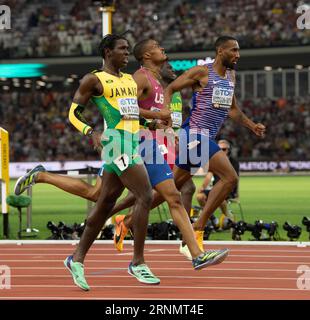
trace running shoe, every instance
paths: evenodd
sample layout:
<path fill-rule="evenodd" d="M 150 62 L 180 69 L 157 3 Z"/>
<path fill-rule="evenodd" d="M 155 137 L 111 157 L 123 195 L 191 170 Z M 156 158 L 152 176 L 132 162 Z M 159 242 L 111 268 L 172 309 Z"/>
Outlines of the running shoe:
<path fill-rule="evenodd" d="M 89 285 L 88 285 L 84 276 L 84 265 L 78 262 L 74 262 L 73 260 L 73 256 L 68 256 L 64 261 L 64 263 L 65 267 L 69 270 L 72 276 L 74 283 L 80 288 L 85 291 L 89 291 L 90 289 Z"/>
<path fill-rule="evenodd" d="M 155 276 L 150 270 L 146 264 L 134 265 L 133 266 L 132 261 L 129 265 L 128 269 L 128 273 L 133 276 L 136 277 L 139 282 L 146 284 L 151 284 L 155 285 L 160 284 L 160 279 Z"/>
<path fill-rule="evenodd" d="M 126 215 L 117 215 L 115 219 L 115 226 L 114 241 L 114 245 L 116 249 L 120 252 L 124 251 L 123 250 L 123 243 L 124 239 L 128 232 L 128 228 L 125 226 L 124 221 Z"/>
<path fill-rule="evenodd" d="M 228 255 L 229 250 L 227 249 L 222 249 L 220 250 L 209 250 L 205 252 L 198 257 L 192 260 L 192 263 L 195 270 L 197 270 L 210 266 L 218 264 L 224 261 L 225 259 Z"/>
<path fill-rule="evenodd" d="M 204 251 L 203 244 L 204 231 L 194 231 L 195 233 L 195 237 L 200 250 L 203 252 Z M 192 260 L 192 257 L 189 249 L 187 245 L 183 245 L 182 242 L 179 249 L 179 252 L 185 256 L 188 260 Z"/>
<path fill-rule="evenodd" d="M 188 260 L 192 260 L 192 257 L 187 245 L 186 244 L 184 245 L 181 243 L 180 245 L 179 252 L 185 256 Z"/>
<path fill-rule="evenodd" d="M 204 251 L 203 245 L 204 235 L 204 231 L 197 230 L 193 232 L 195 232 L 195 234 L 196 240 L 198 244 L 200 250 L 203 251 Z"/>
<path fill-rule="evenodd" d="M 42 165 L 38 165 L 30 171 L 24 175 L 20 177 L 17 181 L 15 185 L 14 190 L 15 195 L 19 195 L 22 193 L 31 186 L 35 184 L 35 180 L 36 176 L 39 172 L 43 172 L 47 170 Z"/>

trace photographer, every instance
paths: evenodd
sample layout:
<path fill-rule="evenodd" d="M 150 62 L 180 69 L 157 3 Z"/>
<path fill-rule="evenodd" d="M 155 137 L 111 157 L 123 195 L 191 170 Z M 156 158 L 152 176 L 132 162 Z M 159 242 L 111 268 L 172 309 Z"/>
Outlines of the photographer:
<path fill-rule="evenodd" d="M 201 207 L 204 207 L 208 197 L 209 193 L 213 187 L 219 180 L 219 178 L 211 172 L 209 171 L 206 176 L 201 187 L 198 190 L 196 198 Z M 239 177 L 239 161 L 231 157 L 230 152 L 230 147 L 231 149 L 230 143 L 226 140 L 219 140 L 218 144 L 222 151 L 225 152 Z M 223 215 L 232 220 L 234 220 L 233 214 L 228 210 L 227 201 L 229 199 L 234 199 L 238 197 L 238 184 L 231 192 L 226 200 L 224 200 L 220 206 L 221 211 Z"/>

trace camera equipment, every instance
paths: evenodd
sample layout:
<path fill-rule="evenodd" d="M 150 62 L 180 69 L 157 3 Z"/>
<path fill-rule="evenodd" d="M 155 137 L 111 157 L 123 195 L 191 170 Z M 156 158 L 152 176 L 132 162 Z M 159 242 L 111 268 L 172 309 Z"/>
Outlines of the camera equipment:
<path fill-rule="evenodd" d="M 57 226 L 54 222 L 48 220 L 47 227 L 52 233 L 52 236 L 47 239 L 58 240 L 76 240 L 80 238 L 83 232 L 85 227 L 84 223 L 80 224 L 74 223 L 72 226 L 68 225 L 61 221 L 60 221 Z"/>
<path fill-rule="evenodd" d="M 258 239 L 259 240 L 275 240 L 279 239 L 279 235 L 277 230 L 278 226 L 277 222 L 272 221 L 271 223 L 265 223 L 261 220 L 259 220 L 255 222 L 255 224 L 257 229 L 260 230 L 260 235 Z M 262 237 L 262 231 L 266 229 L 268 236 L 269 234 L 269 238 L 263 237 L 265 238 L 260 239 L 261 235 Z"/>
<path fill-rule="evenodd" d="M 235 240 L 241 240 L 241 235 L 243 235 L 246 230 L 246 223 L 243 221 L 233 222 L 233 221 L 229 219 L 227 226 L 228 228 L 232 228 L 232 239 Z"/>
<path fill-rule="evenodd" d="M 97 239 L 102 240 L 109 240 L 113 239 L 114 231 L 114 225 L 112 224 L 110 224 L 106 226 L 101 230 L 99 237 L 97 237 Z"/>
<path fill-rule="evenodd" d="M 288 222 L 285 222 L 283 226 L 283 228 L 286 232 L 287 230 L 287 235 L 291 242 L 294 239 L 298 239 L 301 234 L 302 230 L 301 227 L 300 227 L 296 225 L 292 225 Z"/>
<path fill-rule="evenodd" d="M 309 241 L 310 239 L 310 218 L 306 217 L 303 217 L 302 222 L 302 224 L 306 226 L 307 233 L 308 231 L 309 233 Z"/>
<path fill-rule="evenodd" d="M 210 235 L 214 230 L 215 232 L 215 228 L 211 221 L 209 220 L 204 230 L 204 234 L 203 238 L 204 240 L 208 240 Z"/>
<path fill-rule="evenodd" d="M 257 220 L 254 224 L 247 223 L 243 221 L 240 221 L 236 223 L 230 220 L 227 224 L 227 228 L 232 228 L 233 230 L 232 235 L 232 239 L 235 240 L 241 240 L 241 235 L 243 235 L 245 231 L 250 231 L 255 240 L 259 241 L 260 240 L 272 240 L 270 239 L 276 240 L 280 237 L 279 236 L 277 231 L 278 225 L 277 223 L 273 221 L 270 223 L 265 223 L 261 220 Z M 263 230 L 266 230 L 269 236 L 269 238 L 265 237 L 261 239 Z"/>
<path fill-rule="evenodd" d="M 48 229 L 52 232 L 52 236 L 49 238 L 47 239 L 56 240 L 61 239 L 61 232 L 57 226 L 56 226 L 54 222 L 50 221 L 48 221 L 47 226 Z"/>

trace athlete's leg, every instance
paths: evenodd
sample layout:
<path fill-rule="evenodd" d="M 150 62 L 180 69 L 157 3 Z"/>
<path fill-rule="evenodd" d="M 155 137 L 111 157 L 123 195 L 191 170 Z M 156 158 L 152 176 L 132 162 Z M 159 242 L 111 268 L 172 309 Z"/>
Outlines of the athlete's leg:
<path fill-rule="evenodd" d="M 193 258 L 198 257 L 202 252 L 199 248 L 195 238 L 195 235 L 188 215 L 183 205 L 180 193 L 177 189 L 175 185 L 174 180 L 169 179 L 162 182 L 155 186 L 155 188 L 165 201 L 167 201 L 172 218 L 175 223 L 179 229 L 182 235 L 183 240 L 186 242 Z"/>
<path fill-rule="evenodd" d="M 132 260 L 132 264 L 136 265 L 144 263 L 144 244 L 147 232 L 148 218 L 151 205 L 152 201 L 152 189 L 149 180 L 147 172 L 144 165 L 136 165 L 124 171 L 126 172 L 120 176 L 120 178 L 125 187 L 129 189 L 135 198 L 136 199 L 133 210 L 132 219 L 132 227 L 134 235 L 134 256 Z"/>
<path fill-rule="evenodd" d="M 106 220 L 118 197 L 123 193 L 124 187 L 121 181 L 117 175 L 113 173 L 109 172 L 104 172 L 103 174 L 100 194 L 95 206 L 91 211 L 87 219 L 85 228 L 75 252 L 72 259 L 76 262 L 79 262 L 83 264 L 86 254 L 102 228 Z"/>
<path fill-rule="evenodd" d="M 220 207 L 222 214 L 225 214 L 223 215 L 228 216 L 228 210 L 227 201 L 225 200 L 221 203 Z"/>
<path fill-rule="evenodd" d="M 38 183 L 45 183 L 53 185 L 71 194 L 73 194 L 94 202 L 96 202 L 99 196 L 101 184 L 101 178 L 97 177 L 96 183 L 94 186 L 85 182 L 81 179 L 79 179 L 67 176 L 52 173 L 48 172 L 40 172 L 36 175 L 35 182 Z"/>
<path fill-rule="evenodd" d="M 195 230 L 204 230 L 206 224 L 208 219 L 211 215 L 221 204 L 227 197 L 238 181 L 238 177 L 227 156 L 221 151 L 217 151 L 211 158 L 209 162 L 209 170 L 219 177 L 220 179 L 215 185 L 210 192 L 206 203 L 199 218 L 193 225 Z"/>
<path fill-rule="evenodd" d="M 195 258 L 203 252 L 199 248 L 197 243 L 195 239 L 195 235 L 189 219 L 189 217 L 182 203 L 180 192 L 177 190 L 173 179 L 167 179 L 157 184 L 154 188 L 165 202 L 167 201 L 172 218 L 182 234 L 182 237 L 187 244 L 193 258 Z M 133 225 L 133 222 L 130 215 L 127 216 L 125 224 L 128 229 Z"/>
<path fill-rule="evenodd" d="M 202 191 L 203 192 L 199 192 L 196 196 L 196 198 L 199 204 L 202 208 L 204 207 L 207 200 L 207 198 L 206 194 Z"/>
<path fill-rule="evenodd" d="M 196 188 L 194 183 L 192 179 L 188 179 L 181 188 L 180 190 L 183 204 L 185 209 L 187 212 L 188 216 L 190 216 L 190 215 L 192 204 L 193 195 L 194 195 Z"/>

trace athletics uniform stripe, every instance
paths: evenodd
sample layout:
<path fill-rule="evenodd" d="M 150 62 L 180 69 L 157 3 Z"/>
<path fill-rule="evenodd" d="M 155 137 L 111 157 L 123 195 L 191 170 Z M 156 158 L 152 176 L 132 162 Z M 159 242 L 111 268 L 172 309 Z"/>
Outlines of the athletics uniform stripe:
<path fill-rule="evenodd" d="M 207 65 L 208 69 L 208 83 L 201 92 L 194 92 L 192 99 L 192 106 L 191 115 L 189 123 L 190 125 L 190 129 L 196 129 L 199 133 L 202 130 L 209 130 L 209 136 L 211 140 L 215 140 L 216 136 L 218 133 L 223 123 L 226 119 L 228 117 L 229 107 L 216 104 L 212 103 L 212 97 L 214 93 L 214 88 L 216 87 L 224 91 L 230 95 L 234 93 L 234 83 L 231 77 L 231 73 L 229 72 L 225 73 L 227 74 L 226 80 L 222 78 L 214 71 L 212 63 Z"/>

